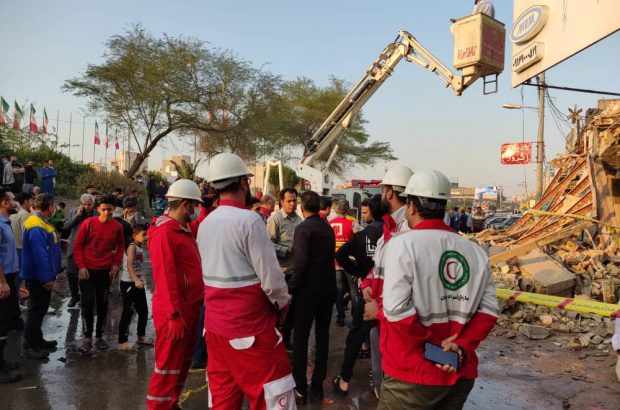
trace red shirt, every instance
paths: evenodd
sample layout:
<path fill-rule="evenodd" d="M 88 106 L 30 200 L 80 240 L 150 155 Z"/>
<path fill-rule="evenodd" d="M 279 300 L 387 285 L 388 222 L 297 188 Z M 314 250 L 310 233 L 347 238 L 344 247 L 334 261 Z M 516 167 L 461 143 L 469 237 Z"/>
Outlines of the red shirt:
<path fill-rule="evenodd" d="M 77 235 L 73 253 L 74 260 L 78 268 L 96 269 L 108 269 L 115 265 L 119 267 L 122 262 L 124 253 L 123 227 L 111 217 L 106 223 L 102 223 L 98 217 L 92 217 L 87 219 L 81 224 Z"/>
<path fill-rule="evenodd" d="M 330 225 L 334 231 L 336 243 L 336 251 L 352 238 L 354 233 L 353 230 L 353 221 L 344 217 L 337 217 L 329 221 Z M 336 268 L 339 268 L 339 265 L 335 262 Z"/>
<path fill-rule="evenodd" d="M 191 229 L 183 226 L 167 215 L 162 215 L 148 231 L 149 242 L 148 247 L 151 260 L 153 278 L 155 285 L 152 304 L 154 314 L 162 314 L 168 319 L 174 312 L 182 316 L 187 311 L 197 311 L 201 302 L 204 289 L 200 259 L 198 248 Z"/>

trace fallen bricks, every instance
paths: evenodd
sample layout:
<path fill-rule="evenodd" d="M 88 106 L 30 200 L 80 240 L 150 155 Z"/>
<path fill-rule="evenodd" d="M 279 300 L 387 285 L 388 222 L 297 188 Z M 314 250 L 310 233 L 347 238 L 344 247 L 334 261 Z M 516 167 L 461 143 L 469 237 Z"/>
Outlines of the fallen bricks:
<path fill-rule="evenodd" d="M 589 115 L 583 127 L 576 127 L 567 138 L 566 152 L 550 161 L 555 173 L 538 202 L 507 230 L 502 232 L 488 229 L 472 237 L 487 250 L 499 296 L 510 299 L 510 295 L 527 292 L 536 292 L 540 296 L 527 300 L 518 296 L 511 300 L 500 300 L 501 313 L 496 331 L 508 338 L 526 337 L 537 341 L 557 335 L 566 335 L 561 345 L 567 348 L 577 350 L 586 348 L 604 350 L 608 348 L 614 328 L 615 305 L 620 294 L 620 176 L 620 124 L 620 100 L 601 100 L 597 109 L 588 111 Z M 576 311 L 562 310 L 562 303 L 573 304 Z M 560 295 L 559 302 L 550 300 L 546 295 Z M 596 302 L 606 303 L 604 310 Z M 518 299 L 531 303 L 517 303 Z"/>

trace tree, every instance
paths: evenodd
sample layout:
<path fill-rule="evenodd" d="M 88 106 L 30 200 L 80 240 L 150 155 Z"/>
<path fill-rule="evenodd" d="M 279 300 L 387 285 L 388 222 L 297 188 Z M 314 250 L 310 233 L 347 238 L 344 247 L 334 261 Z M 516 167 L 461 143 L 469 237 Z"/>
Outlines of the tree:
<path fill-rule="evenodd" d="M 293 169 L 283 164 L 283 182 L 283 187 L 293 187 L 297 186 L 300 182 L 300 178 Z M 269 184 L 271 187 L 271 192 L 277 193 L 277 189 L 279 182 L 279 173 L 277 167 L 272 167 L 269 174 L 268 179 Z"/>
<path fill-rule="evenodd" d="M 197 167 L 200 161 L 195 165 L 187 163 L 183 158 L 179 164 L 175 160 L 170 160 L 176 171 L 179 178 L 185 179 L 189 179 L 193 180 L 194 179 Z"/>
<path fill-rule="evenodd" d="M 284 110 L 280 113 L 282 132 L 287 137 L 282 140 L 282 148 L 287 146 L 301 153 L 306 143 L 345 96 L 348 91 L 343 80 L 331 76 L 329 85 L 325 87 L 319 87 L 311 79 L 301 78 L 283 85 Z M 364 129 L 365 120 L 360 112 L 350 129 L 345 132 L 338 143 L 340 148 L 330 171 L 340 175 L 347 169 L 354 165 L 371 166 L 378 160 L 395 160 L 388 142 L 376 142 L 368 143 L 369 136 Z M 325 162 L 331 152 L 331 146 L 319 160 L 319 162 Z M 280 158 L 285 160 L 289 158 Z"/>
<path fill-rule="evenodd" d="M 120 124 L 128 129 L 138 154 L 129 170 L 129 176 L 134 175 L 142 163 L 161 140 L 172 134 L 183 135 L 198 131 L 207 138 L 200 146 L 208 153 L 213 154 L 225 150 L 254 152 L 257 143 L 247 138 L 251 133 L 245 129 L 254 125 L 253 117 L 270 95 L 274 95 L 274 87 L 279 81 L 278 77 L 252 67 L 250 63 L 237 57 L 230 52 L 207 48 L 203 42 L 192 38 L 175 38 L 165 35 L 158 39 L 138 25 L 123 34 L 111 37 L 107 44 L 103 63 L 98 65 L 90 64 L 82 76 L 65 81 L 63 90 L 88 99 L 88 107 L 91 112 L 104 115 L 110 124 Z"/>

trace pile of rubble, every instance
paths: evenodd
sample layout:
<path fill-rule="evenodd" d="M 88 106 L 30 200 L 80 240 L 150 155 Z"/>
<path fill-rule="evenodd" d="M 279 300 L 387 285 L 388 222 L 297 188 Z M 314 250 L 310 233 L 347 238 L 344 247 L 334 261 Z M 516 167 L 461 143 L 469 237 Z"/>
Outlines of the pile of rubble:
<path fill-rule="evenodd" d="M 503 261 L 493 266 L 493 273 L 497 287 L 521 291 L 549 294 L 587 300 L 596 300 L 608 303 L 615 303 L 615 289 L 620 288 L 620 253 L 614 244 L 603 250 L 591 249 L 574 237 L 560 243 L 547 246 L 544 250 L 536 249 L 522 256 Z M 501 313 L 498 323 L 501 329 L 497 333 L 511 339 L 520 333 L 532 340 L 545 339 L 554 333 L 573 334 L 572 338 L 565 340 L 563 346 L 575 350 L 591 346 L 600 350 L 608 348 L 614 331 L 614 323 L 612 319 L 597 315 L 580 313 L 530 304 L 522 304 L 509 301 L 500 301 Z"/>
<path fill-rule="evenodd" d="M 555 175 L 548 185 L 537 204 L 509 229 L 503 232 L 487 230 L 476 235 L 474 239 L 487 249 L 497 286 L 501 288 L 616 304 L 620 295 L 620 179 L 615 175 L 620 175 L 620 100 L 602 100 L 596 110 L 589 110 L 585 125 L 572 131 L 566 153 L 553 160 L 552 165 L 556 170 Z M 501 301 L 502 313 L 499 322 L 499 332 L 506 337 L 515 337 L 519 332 L 531 339 L 543 339 L 554 333 L 572 334 L 564 346 L 575 350 L 591 346 L 606 350 L 614 329 L 613 319 L 591 314 L 584 314 L 541 306 Z"/>

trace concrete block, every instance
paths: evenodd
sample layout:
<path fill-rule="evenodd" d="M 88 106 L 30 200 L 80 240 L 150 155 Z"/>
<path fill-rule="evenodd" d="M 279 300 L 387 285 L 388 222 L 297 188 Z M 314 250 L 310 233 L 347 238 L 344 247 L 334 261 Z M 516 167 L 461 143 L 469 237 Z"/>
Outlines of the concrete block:
<path fill-rule="evenodd" d="M 574 274 L 566 269 L 559 263 L 538 249 L 536 249 L 523 256 L 519 256 L 517 259 L 522 275 L 526 278 L 530 279 L 534 286 L 534 291 L 537 293 L 571 297 L 573 296 L 572 291 L 575 284 L 575 278 Z"/>
<path fill-rule="evenodd" d="M 523 324 L 521 328 L 521 332 L 530 339 L 535 340 L 541 340 L 546 338 L 550 335 L 550 331 L 544 327 L 533 325 L 527 324 Z"/>

